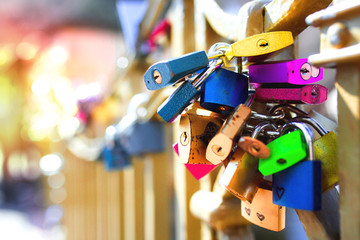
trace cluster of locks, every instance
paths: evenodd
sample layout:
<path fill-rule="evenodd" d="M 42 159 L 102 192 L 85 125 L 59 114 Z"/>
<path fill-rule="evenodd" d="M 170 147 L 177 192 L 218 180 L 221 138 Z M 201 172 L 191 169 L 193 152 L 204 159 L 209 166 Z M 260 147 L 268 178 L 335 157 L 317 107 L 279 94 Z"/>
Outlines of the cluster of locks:
<path fill-rule="evenodd" d="M 148 90 L 157 90 L 176 84 L 182 84 L 159 106 L 157 113 L 167 122 L 172 122 L 180 116 L 178 141 L 174 146 L 180 160 L 195 177 L 199 179 L 221 164 L 226 167 L 220 179 L 220 184 L 242 201 L 242 216 L 255 224 L 274 231 L 281 231 L 285 226 L 285 207 L 312 211 L 321 209 L 321 199 L 322 193 L 334 187 L 338 182 L 337 169 L 336 136 L 334 132 L 329 132 L 316 120 L 295 106 L 295 104 L 320 104 L 327 100 L 327 88 L 314 83 L 323 79 L 323 70 L 309 64 L 306 59 L 300 59 L 273 62 L 264 60 L 271 54 L 277 53 L 294 42 L 291 32 L 272 32 L 255 35 L 232 44 L 218 43 L 212 46 L 207 54 L 203 51 L 195 52 L 173 59 L 156 63 L 147 70 L 143 78 Z M 245 57 L 249 61 L 248 71 L 229 70 L 230 63 Z M 316 134 L 322 136 L 315 141 Z"/>

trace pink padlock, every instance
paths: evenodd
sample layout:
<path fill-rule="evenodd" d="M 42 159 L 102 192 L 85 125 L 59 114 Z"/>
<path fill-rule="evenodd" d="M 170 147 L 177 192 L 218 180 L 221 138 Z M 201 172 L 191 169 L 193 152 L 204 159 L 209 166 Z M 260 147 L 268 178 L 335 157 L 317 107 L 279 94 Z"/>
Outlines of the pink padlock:
<path fill-rule="evenodd" d="M 323 69 L 310 65 L 307 58 L 297 59 L 290 61 L 268 62 L 263 63 L 259 64 L 254 64 L 249 66 L 249 83 L 287 83 L 299 85 L 303 85 L 317 82 L 323 79 Z"/>
<path fill-rule="evenodd" d="M 266 88 L 260 87 L 256 88 L 255 93 L 255 100 L 257 101 L 271 103 L 278 103 L 285 102 L 291 104 L 310 104 L 314 105 L 316 104 L 320 104 L 326 101 L 327 97 L 327 88 L 323 86 L 316 84 L 311 84 L 305 86 L 294 88 L 274 88 L 268 87 L 270 88 L 264 87 Z"/>

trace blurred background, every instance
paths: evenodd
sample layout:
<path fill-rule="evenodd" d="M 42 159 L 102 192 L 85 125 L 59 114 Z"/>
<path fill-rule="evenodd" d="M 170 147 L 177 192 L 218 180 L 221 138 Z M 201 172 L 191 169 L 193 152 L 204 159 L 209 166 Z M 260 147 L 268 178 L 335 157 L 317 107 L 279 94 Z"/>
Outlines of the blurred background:
<path fill-rule="evenodd" d="M 171 125 L 164 126 L 164 151 L 160 153 L 143 154 L 120 166 L 103 165 L 106 129 L 110 126 L 117 123 L 132 111 L 128 108 L 130 100 L 135 94 L 148 92 L 143 83 L 143 74 L 152 63 L 188 52 L 173 33 L 183 20 L 183 15 L 194 1 L 96 0 L 1 0 L 0 5 L 0 229 L 0 239 L 149 239 L 198 239 L 205 226 L 191 215 L 187 205 L 192 193 L 205 185 L 191 178 L 173 156 L 171 146 L 173 142 Z M 299 36 L 299 57 L 306 57 L 319 51 L 319 30 L 309 28 Z M 318 111 L 336 122 L 336 93 L 333 89 L 333 72 L 326 69 L 323 85 L 329 88 L 329 101 L 315 108 Z M 217 1 L 224 11 L 235 14 L 246 1 Z M 290 218 L 293 231 L 299 231 L 298 239 L 304 239 L 303 231 L 294 214 Z M 285 239 L 287 233 L 283 233 L 272 238 Z M 212 42 L 227 40 L 217 36 Z M 183 41 L 193 41 L 186 37 L 186 31 L 183 35 Z"/>

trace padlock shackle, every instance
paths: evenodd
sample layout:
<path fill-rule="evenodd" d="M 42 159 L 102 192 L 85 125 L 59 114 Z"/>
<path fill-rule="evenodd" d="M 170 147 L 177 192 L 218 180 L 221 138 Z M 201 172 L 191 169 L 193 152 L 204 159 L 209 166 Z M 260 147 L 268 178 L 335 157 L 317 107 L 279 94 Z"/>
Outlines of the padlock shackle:
<path fill-rule="evenodd" d="M 225 56 L 225 52 L 226 52 L 228 48 L 230 48 L 231 45 L 227 43 L 223 42 L 219 42 L 214 44 L 209 48 L 208 53 L 208 58 L 210 59 L 219 58 L 223 56 Z"/>
<path fill-rule="evenodd" d="M 299 129 L 303 134 L 303 136 L 305 140 L 308 152 L 308 160 L 312 161 L 315 160 L 315 154 L 313 145 L 313 141 L 314 137 L 311 128 L 304 123 L 300 122 L 291 122 L 284 124 L 281 130 L 281 132 L 280 136 L 283 135 L 292 129 Z"/>
<path fill-rule="evenodd" d="M 246 107 L 251 107 L 251 106 L 254 101 L 255 97 L 255 93 L 249 93 L 248 97 L 244 104 Z"/>
<path fill-rule="evenodd" d="M 197 76 L 195 80 L 194 80 L 192 84 L 193 84 L 194 88 L 198 89 L 205 80 L 217 69 L 223 64 L 223 61 L 221 59 L 217 59 L 210 62 L 208 68 Z"/>
<path fill-rule="evenodd" d="M 302 117 L 297 117 L 290 120 L 287 122 L 302 122 L 308 124 L 312 127 L 322 136 L 327 135 L 325 134 L 329 133 L 318 121 L 310 117 L 304 116 L 300 116 Z"/>
<path fill-rule="evenodd" d="M 280 104 L 271 108 L 269 112 L 272 114 L 275 114 L 280 110 L 284 111 L 285 109 L 289 110 L 289 111 L 294 113 L 298 116 L 307 116 L 308 114 L 308 113 L 294 106 L 287 104 Z"/>
<path fill-rule="evenodd" d="M 258 113 L 254 111 L 252 111 L 251 116 L 252 119 L 262 120 L 269 121 L 279 120 L 284 118 L 285 116 L 285 112 L 282 110 L 280 114 L 276 115 L 277 114 L 271 115 L 267 115 Z"/>
<path fill-rule="evenodd" d="M 277 128 L 273 123 L 267 122 L 263 122 L 261 123 L 257 125 L 256 125 L 251 137 L 256 139 L 265 128 L 269 128 L 270 126 L 273 130 L 277 130 Z"/>

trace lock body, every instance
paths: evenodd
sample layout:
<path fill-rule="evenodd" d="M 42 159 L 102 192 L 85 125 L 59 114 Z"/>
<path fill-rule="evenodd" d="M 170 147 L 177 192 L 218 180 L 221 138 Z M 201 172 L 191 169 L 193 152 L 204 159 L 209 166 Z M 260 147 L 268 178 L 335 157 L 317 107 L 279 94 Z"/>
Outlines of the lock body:
<path fill-rule="evenodd" d="M 122 146 L 118 140 L 115 140 L 114 144 L 111 146 L 107 145 L 103 150 L 104 166 L 106 170 L 110 171 L 121 170 L 127 167 L 131 166 L 131 159 L 130 155 L 126 152 L 125 148 Z"/>
<path fill-rule="evenodd" d="M 156 121 L 151 120 L 144 122 L 138 122 L 133 125 L 128 129 L 127 128 L 126 133 L 120 136 L 120 140 L 122 144 L 126 150 L 131 156 L 136 155 L 141 155 L 147 153 L 153 153 L 162 152 L 165 150 L 164 129 L 164 124 Z"/>
<path fill-rule="evenodd" d="M 337 135 L 333 132 L 329 132 L 314 142 L 315 158 L 320 160 L 322 163 L 322 180 L 321 178 L 322 186 L 322 193 L 330 190 L 339 182 L 338 167 L 337 141 Z"/>
<path fill-rule="evenodd" d="M 302 139 L 302 134 L 300 130 L 297 130 L 281 136 L 271 142 L 267 146 L 270 151 L 270 156 L 266 159 L 259 158 L 259 171 L 265 176 L 273 174 L 284 170 L 307 157 L 306 146 Z"/>
<path fill-rule="evenodd" d="M 257 192 L 252 202 L 242 201 L 241 206 L 241 212 L 243 217 L 252 223 L 261 227 L 274 231 L 278 232 L 285 228 L 285 219 L 286 207 L 280 206 L 273 204 L 273 195 L 271 189 L 264 188 L 260 187 Z"/>
<path fill-rule="evenodd" d="M 248 80 L 246 76 L 235 72 L 220 68 L 208 77 L 207 81 L 203 84 L 201 88 L 201 92 L 200 103 L 203 108 L 216 112 L 224 114 L 228 114 L 236 107 L 240 104 L 245 102 L 248 96 Z"/>
<path fill-rule="evenodd" d="M 219 183 L 224 186 L 227 190 L 240 199 L 251 203 L 255 195 L 258 190 L 258 187 L 262 180 L 262 176 L 258 170 L 258 159 L 247 153 L 243 153 L 245 152 L 238 148 L 232 157 L 220 179 Z"/>
<path fill-rule="evenodd" d="M 205 164 L 211 165 L 213 164 L 206 159 L 206 149 L 210 141 L 220 128 L 221 128 L 222 122 L 221 118 L 207 116 L 203 116 L 190 113 L 186 113 L 181 115 L 179 127 L 178 143 L 179 153 L 179 158 L 181 163 L 192 164 Z"/>
<path fill-rule="evenodd" d="M 206 153 L 206 158 L 212 163 L 216 165 L 225 160 L 229 155 L 232 149 L 235 142 L 239 139 L 242 132 L 245 126 L 246 122 L 251 116 L 251 108 L 247 107 L 242 104 L 240 104 L 229 116 L 219 131 L 211 140 L 207 148 Z"/>
<path fill-rule="evenodd" d="M 299 85 L 303 85 L 317 82 L 323 79 L 323 69 L 315 67 L 309 64 L 307 58 L 302 59 L 297 59 L 290 61 L 268 62 L 270 63 L 254 64 L 249 66 L 249 82 L 254 83 L 287 83 Z"/>
<path fill-rule="evenodd" d="M 303 86 L 299 88 L 287 88 L 289 87 L 281 88 L 263 87 L 257 88 L 255 92 L 255 100 L 260 102 L 273 103 L 283 103 L 281 102 L 292 104 L 312 104 L 310 105 L 320 104 L 326 101 L 327 97 L 327 88 L 323 86 L 316 84 L 312 84 L 310 85 Z"/>
<path fill-rule="evenodd" d="M 177 88 L 174 93 L 165 100 L 159 107 L 157 111 L 157 112 L 164 121 L 169 122 L 173 122 L 194 99 L 200 95 L 200 91 L 199 91 L 188 81 L 184 82 L 182 85 Z"/>
<path fill-rule="evenodd" d="M 166 61 L 159 62 L 153 65 L 145 72 L 144 76 L 144 80 L 146 87 L 150 90 L 157 90 L 173 84 L 182 78 L 198 70 L 205 68 L 209 63 L 207 55 L 204 51 L 199 51 L 191 53 Z"/>
<path fill-rule="evenodd" d="M 290 45 L 294 42 L 291 32 L 287 31 L 279 31 L 277 32 L 272 32 L 257 34 L 244 39 L 239 41 L 232 44 L 225 54 L 226 58 L 230 60 L 234 57 L 249 57 L 254 56 L 265 55 L 277 51 L 286 47 Z"/>
<path fill-rule="evenodd" d="M 321 161 L 317 160 L 312 161 L 304 161 L 300 162 L 285 170 L 277 173 L 273 175 L 273 203 L 277 205 L 289 207 L 299 209 L 313 211 L 321 209 Z"/>

